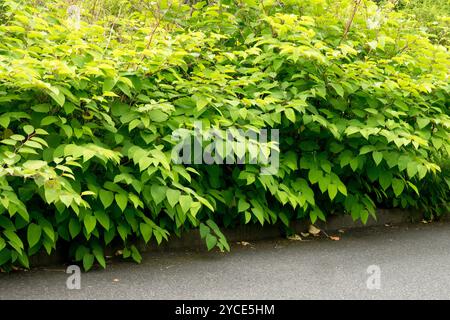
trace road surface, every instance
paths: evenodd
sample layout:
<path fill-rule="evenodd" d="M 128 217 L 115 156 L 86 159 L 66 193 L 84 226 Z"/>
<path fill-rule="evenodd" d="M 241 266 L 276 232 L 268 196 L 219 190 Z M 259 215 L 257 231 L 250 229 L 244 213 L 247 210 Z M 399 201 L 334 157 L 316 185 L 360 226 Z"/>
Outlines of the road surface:
<path fill-rule="evenodd" d="M 66 266 L 58 266 L 0 275 L 0 299 L 446 299 L 450 298 L 450 223 L 432 223 L 428 224 L 414 224 L 391 227 L 378 227 L 334 233 L 341 238 L 337 241 L 323 238 L 306 241 L 294 241 L 285 239 L 257 242 L 248 245 L 234 244 L 231 253 L 188 251 L 146 253 L 141 264 L 118 261 L 109 263 L 106 270 L 100 269 L 81 274 L 81 290 L 68 290 L 65 282 L 69 275 L 65 273 Z"/>

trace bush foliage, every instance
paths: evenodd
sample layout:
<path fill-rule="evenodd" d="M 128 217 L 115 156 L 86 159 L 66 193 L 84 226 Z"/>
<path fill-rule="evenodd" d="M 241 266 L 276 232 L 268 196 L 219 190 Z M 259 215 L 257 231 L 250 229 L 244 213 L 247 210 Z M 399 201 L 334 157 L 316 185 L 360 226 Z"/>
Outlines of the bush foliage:
<path fill-rule="evenodd" d="M 105 267 L 104 248 L 114 244 L 120 246 L 123 257 L 140 261 L 141 257 L 134 244 L 138 239 L 160 243 L 189 229 L 198 229 L 208 248 L 230 249 L 219 228 L 251 223 L 288 225 L 295 219 L 325 220 L 330 215 L 343 213 L 366 222 L 378 207 L 418 208 L 435 217 L 449 210 L 450 188 L 450 140 L 449 77 L 450 59 L 448 42 L 437 41 L 435 33 L 421 27 L 410 13 L 386 4 L 355 0 L 209 1 L 86 1 L 4 1 L 5 12 L 0 17 L 0 266 L 7 271 L 14 265 L 29 267 L 28 257 L 43 249 L 49 254 L 61 243 L 69 243 L 71 257 L 89 270 L 95 262 Z M 182 165 L 171 162 L 172 132 L 179 128 L 192 129 L 195 121 L 222 130 L 232 126 L 244 129 L 276 128 L 280 130 L 280 169 L 276 175 L 260 175 L 260 165 Z M 80 29 L 67 15 L 68 5 L 81 6 Z M 448 16 L 436 25 L 445 28 Z"/>

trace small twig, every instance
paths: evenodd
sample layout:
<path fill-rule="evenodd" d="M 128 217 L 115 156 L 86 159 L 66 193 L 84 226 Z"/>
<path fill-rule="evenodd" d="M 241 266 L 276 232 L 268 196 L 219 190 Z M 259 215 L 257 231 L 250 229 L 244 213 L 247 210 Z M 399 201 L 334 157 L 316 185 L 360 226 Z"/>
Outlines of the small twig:
<path fill-rule="evenodd" d="M 346 38 L 352 24 L 357 11 L 358 7 L 362 1 L 363 0 L 355 0 L 355 2 L 352 13 L 348 21 L 347 21 L 345 29 L 342 38 L 340 39 L 339 46 L 345 38 Z"/>
<path fill-rule="evenodd" d="M 149 49 L 157 30 L 159 27 L 162 21 L 171 8 L 173 3 L 171 2 L 165 12 L 162 16 L 159 13 L 158 15 L 156 23 L 149 36 L 149 39 L 145 48 L 145 50 Z M 140 60 L 140 64 L 142 62 L 145 57 L 143 53 Z M 160 12 L 159 8 L 158 11 L 159 12 Z"/>
<path fill-rule="evenodd" d="M 104 51 L 105 53 L 109 47 L 111 41 L 112 35 L 114 28 L 116 25 L 118 20 L 119 20 L 121 13 L 123 5 L 121 6 L 120 6 L 118 14 L 116 17 L 116 18 L 111 26 L 109 35 L 107 44 Z"/>

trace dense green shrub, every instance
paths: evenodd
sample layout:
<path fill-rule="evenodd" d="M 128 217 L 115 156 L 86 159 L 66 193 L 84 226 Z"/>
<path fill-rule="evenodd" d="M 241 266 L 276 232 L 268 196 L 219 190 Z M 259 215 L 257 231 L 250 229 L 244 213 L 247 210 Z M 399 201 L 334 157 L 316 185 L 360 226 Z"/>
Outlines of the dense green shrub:
<path fill-rule="evenodd" d="M 446 0 L 398 0 L 395 3 L 394 9 L 403 11 L 406 17 L 409 17 L 416 21 L 418 28 L 426 32 L 429 38 L 434 42 L 441 44 L 450 45 L 450 1 Z"/>
<path fill-rule="evenodd" d="M 50 255 L 58 243 L 70 243 L 72 257 L 89 269 L 95 261 L 105 267 L 103 249 L 115 242 L 122 247 L 123 257 L 140 261 L 141 257 L 133 244 L 138 239 L 160 243 L 171 234 L 180 235 L 184 230 L 198 228 L 208 247 L 230 250 L 219 228 L 251 223 L 281 223 L 287 227 L 292 220 L 307 218 L 314 222 L 333 214 L 344 213 L 366 222 L 378 207 L 420 208 L 430 215 L 438 215 L 449 210 L 450 186 L 449 47 L 433 43 L 415 21 L 388 6 L 380 9 L 370 1 L 295 0 L 277 1 L 223 1 L 185 5 L 183 1 L 158 1 L 156 5 L 108 9 L 104 15 L 92 16 L 89 0 L 83 7 L 79 31 L 66 17 L 67 1 L 54 1 L 26 3 L 5 0 L 9 17 L 0 28 L 0 163 L 0 266 L 7 270 L 13 265 L 29 266 L 28 257 L 44 248 Z M 171 162 L 172 132 L 179 128 L 192 129 L 195 121 L 223 130 L 232 127 L 246 129 L 276 128 L 280 130 L 280 169 L 276 175 L 260 175 L 260 165 L 182 165 Z"/>

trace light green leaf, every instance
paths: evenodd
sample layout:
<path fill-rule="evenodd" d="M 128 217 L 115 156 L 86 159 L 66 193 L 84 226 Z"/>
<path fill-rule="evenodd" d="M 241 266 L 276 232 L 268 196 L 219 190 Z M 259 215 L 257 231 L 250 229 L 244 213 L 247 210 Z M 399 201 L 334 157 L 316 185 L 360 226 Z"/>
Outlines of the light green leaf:
<path fill-rule="evenodd" d="M 295 123 L 296 121 L 296 116 L 294 110 L 290 108 L 284 110 L 286 116 L 291 122 Z"/>
<path fill-rule="evenodd" d="M 33 223 L 30 223 L 27 230 L 27 238 L 30 249 L 31 248 L 36 245 L 39 241 L 41 236 L 42 230 L 42 229 L 40 226 Z"/>
<path fill-rule="evenodd" d="M 243 212 L 249 209 L 250 208 L 250 204 L 242 198 L 240 198 L 238 202 L 238 212 Z"/>
<path fill-rule="evenodd" d="M 332 200 L 336 197 L 337 193 L 338 190 L 337 185 L 333 184 L 329 184 L 328 187 L 328 193 L 331 200 Z"/>
<path fill-rule="evenodd" d="M 396 196 L 397 197 L 402 194 L 403 191 L 405 186 L 404 182 L 402 180 L 394 178 L 392 181 L 392 187 Z"/>
<path fill-rule="evenodd" d="M 372 156 L 376 165 L 378 166 L 381 162 L 383 158 L 383 154 L 380 152 L 374 151 L 372 154 Z"/>
<path fill-rule="evenodd" d="M 121 210 L 123 212 L 127 206 L 128 200 L 128 198 L 126 194 L 122 193 L 116 193 L 115 195 L 115 199 L 117 204 Z"/>
<path fill-rule="evenodd" d="M 109 207 L 112 204 L 114 200 L 114 196 L 113 192 L 103 189 L 102 188 L 99 192 L 99 196 L 102 203 L 105 209 Z"/>
<path fill-rule="evenodd" d="M 88 235 L 89 234 L 95 229 L 96 223 L 97 221 L 95 217 L 91 215 L 86 215 L 84 218 L 84 225 L 86 229 Z"/>
<path fill-rule="evenodd" d="M 166 193 L 167 199 L 170 206 L 173 207 L 178 203 L 181 193 L 179 190 L 169 189 L 168 189 Z"/>
<path fill-rule="evenodd" d="M 211 234 L 209 232 L 206 236 L 206 242 L 208 251 L 209 251 L 215 247 L 217 243 L 217 238 Z"/>
<path fill-rule="evenodd" d="M 183 212 L 186 213 L 190 209 L 192 202 L 192 198 L 188 195 L 183 195 L 179 197 L 179 203 L 181 207 Z"/>
<path fill-rule="evenodd" d="M 167 186 L 157 185 L 155 184 L 151 186 L 151 194 L 154 201 L 156 205 L 157 205 L 163 201 L 166 197 Z"/>
<path fill-rule="evenodd" d="M 94 261 L 94 255 L 89 253 L 88 253 L 83 256 L 83 266 L 86 272 L 92 268 Z"/>
<path fill-rule="evenodd" d="M 149 225 L 145 223 L 140 223 L 140 230 L 143 238 L 146 244 L 150 239 L 152 234 L 152 227 Z"/>

